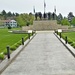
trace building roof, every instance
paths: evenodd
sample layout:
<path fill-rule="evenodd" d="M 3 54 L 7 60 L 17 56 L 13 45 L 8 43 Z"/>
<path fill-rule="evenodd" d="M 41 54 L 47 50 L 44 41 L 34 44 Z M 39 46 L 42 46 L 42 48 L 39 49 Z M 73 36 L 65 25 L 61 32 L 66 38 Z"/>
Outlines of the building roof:
<path fill-rule="evenodd" d="M 9 20 L 11 19 L 7 20 L 0 20 L 0 22 L 9 22 L 13 21 L 17 22 L 14 20 Z"/>

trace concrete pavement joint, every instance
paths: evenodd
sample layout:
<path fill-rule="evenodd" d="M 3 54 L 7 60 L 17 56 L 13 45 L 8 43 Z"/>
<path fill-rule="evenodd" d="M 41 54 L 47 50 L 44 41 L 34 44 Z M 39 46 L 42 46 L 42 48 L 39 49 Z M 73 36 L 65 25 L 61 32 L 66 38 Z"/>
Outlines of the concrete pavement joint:
<path fill-rule="evenodd" d="M 9 59 L 6 58 L 6 59 L 1 62 L 3 63 L 0 63 L 0 74 L 11 64 L 20 53 L 23 49 L 24 51 L 24 49 L 35 36 L 37 34 L 34 34 L 34 35 L 29 38 L 31 39 L 26 40 L 24 43 L 24 45 L 20 45 L 11 55 L 11 58 Z"/>

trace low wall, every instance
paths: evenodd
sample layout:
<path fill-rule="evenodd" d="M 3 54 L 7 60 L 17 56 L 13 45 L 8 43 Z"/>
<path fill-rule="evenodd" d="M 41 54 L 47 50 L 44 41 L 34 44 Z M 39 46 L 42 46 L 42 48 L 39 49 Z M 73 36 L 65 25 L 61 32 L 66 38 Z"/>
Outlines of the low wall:
<path fill-rule="evenodd" d="M 27 26 L 22 27 L 22 30 L 34 30 L 38 31 L 47 30 L 51 30 L 64 29 L 68 29 L 68 26 L 64 26 L 58 25 L 56 20 L 43 20 L 41 21 L 35 21 L 34 20 L 33 25 Z"/>
<path fill-rule="evenodd" d="M 35 30 L 39 30 L 37 31 L 42 30 L 53 30 L 57 29 L 57 22 L 58 21 L 54 20 L 49 21 L 51 20 L 47 20 L 45 21 L 34 21 L 33 24 L 33 29 Z"/>

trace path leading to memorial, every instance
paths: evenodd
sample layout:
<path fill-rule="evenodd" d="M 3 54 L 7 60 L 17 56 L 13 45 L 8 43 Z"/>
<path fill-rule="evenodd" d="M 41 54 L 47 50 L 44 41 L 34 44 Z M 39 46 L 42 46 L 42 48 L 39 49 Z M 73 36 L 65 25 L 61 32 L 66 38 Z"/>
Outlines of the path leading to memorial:
<path fill-rule="evenodd" d="M 37 34 L 31 41 L 27 46 L 18 56 L 9 66 L 1 75 L 75 75 L 75 59 L 70 53 L 63 45 L 56 37 L 52 32 L 46 32 L 48 33 L 41 32 L 43 33 L 37 33 Z"/>

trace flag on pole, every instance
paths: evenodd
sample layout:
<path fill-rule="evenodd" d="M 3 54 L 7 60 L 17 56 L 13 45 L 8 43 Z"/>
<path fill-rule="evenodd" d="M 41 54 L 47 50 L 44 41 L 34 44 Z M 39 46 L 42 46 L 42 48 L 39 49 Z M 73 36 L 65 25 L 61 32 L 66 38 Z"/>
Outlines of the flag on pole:
<path fill-rule="evenodd" d="M 44 14 L 46 11 L 46 5 L 45 0 L 44 1 Z"/>
<path fill-rule="evenodd" d="M 46 6 L 45 0 L 44 1 L 44 9 Z"/>
<path fill-rule="evenodd" d="M 54 6 L 54 11 L 56 14 L 56 6 Z"/>
<path fill-rule="evenodd" d="M 33 11 L 35 14 L 35 7 L 33 7 Z"/>

